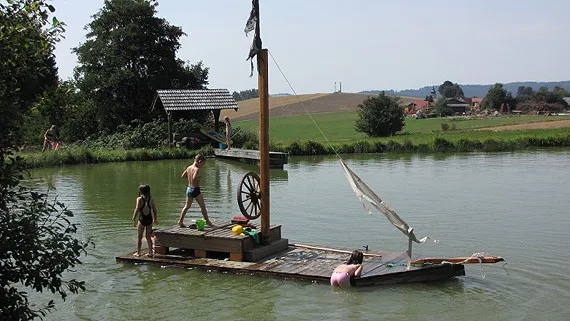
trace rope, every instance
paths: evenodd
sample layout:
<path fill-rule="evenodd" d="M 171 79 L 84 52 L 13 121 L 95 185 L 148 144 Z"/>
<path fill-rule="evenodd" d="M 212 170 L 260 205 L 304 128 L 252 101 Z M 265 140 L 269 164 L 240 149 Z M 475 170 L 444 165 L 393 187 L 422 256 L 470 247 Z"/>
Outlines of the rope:
<path fill-rule="evenodd" d="M 459 264 L 463 264 L 469 261 L 469 259 L 476 258 L 479 262 L 481 273 L 481 277 L 485 279 L 486 275 L 483 270 L 482 258 L 486 257 L 484 256 L 489 256 L 489 254 L 485 252 L 479 252 L 471 255 L 470 257 L 463 261 L 458 263 Z"/>
<path fill-rule="evenodd" d="M 305 106 L 304 102 L 299 100 L 298 103 L 300 103 L 303 108 L 307 114 L 327 143 L 331 148 L 337 157 L 341 160 L 342 160 L 342 158 L 319 126 Z M 290 89 L 291 89 L 295 96 L 299 96 L 298 95 L 288 79 L 285 75 L 281 68 L 272 54 L 272 52 L 268 50 L 270 56 L 279 71 L 287 83 Z"/>
<path fill-rule="evenodd" d="M 324 139 L 333 151 L 340 161 L 342 158 L 338 152 L 334 147 L 330 141 L 326 136 L 311 114 L 307 109 L 303 101 L 302 102 L 299 98 L 298 103 L 300 103 L 304 110 L 318 130 Z M 268 50 L 270 56 L 279 71 L 295 96 L 299 96 L 295 90 L 274 57 L 271 51 Z M 478 258 L 480 266 L 482 278 L 485 278 L 486 274 L 484 274 L 483 270 L 483 266 L 482 262 L 481 257 L 489 255 L 483 251 L 478 253 L 474 253 L 470 258 Z M 385 263 L 365 273 L 369 273 L 374 270 L 380 267 L 385 266 L 390 268 L 396 266 L 400 264 Z M 442 242 L 439 240 L 434 240 L 434 243 L 439 244 L 445 244 L 451 247 L 456 248 L 456 246 L 446 243 Z M 508 272 L 506 269 L 506 260 L 503 266 L 508 276 Z M 434 263 L 425 262 L 420 265 L 429 265 Z M 443 262 L 440 264 L 447 264 L 451 262 Z M 408 264 L 401 264 L 403 266 Z M 461 262 L 460 264 L 465 262 Z"/>

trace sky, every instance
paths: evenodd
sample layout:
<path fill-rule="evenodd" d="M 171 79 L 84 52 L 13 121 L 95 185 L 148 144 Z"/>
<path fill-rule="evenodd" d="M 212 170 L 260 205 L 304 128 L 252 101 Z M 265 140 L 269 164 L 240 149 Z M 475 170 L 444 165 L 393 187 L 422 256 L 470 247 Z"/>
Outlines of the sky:
<path fill-rule="evenodd" d="M 401 90 L 441 84 L 447 80 L 461 84 L 487 84 L 523 81 L 557 81 L 570 80 L 570 42 L 567 37 L 570 31 L 570 1 L 564 0 L 429 0 L 260 0 L 260 24 L 263 47 L 268 49 L 275 60 L 269 59 L 269 90 L 271 94 L 296 92 L 300 94 L 333 92 L 342 83 L 342 92 L 357 92 L 367 90 Z M 251 0 L 159 0 L 157 16 L 166 19 L 171 25 L 180 26 L 187 35 L 180 39 L 181 47 L 177 57 L 192 64 L 201 61 L 210 69 L 208 88 L 228 88 L 230 92 L 257 88 L 257 76 L 249 78 L 250 64 L 246 60 L 253 35 L 246 37 L 243 30 L 251 8 Z M 65 79 L 72 78 L 77 59 L 72 49 L 85 41 L 85 27 L 104 4 L 104 0 L 51 0 L 56 9 L 55 16 L 67 25 L 64 39 L 58 43 L 55 52 L 60 78 Z M 286 76 L 281 75 L 276 62 Z"/>

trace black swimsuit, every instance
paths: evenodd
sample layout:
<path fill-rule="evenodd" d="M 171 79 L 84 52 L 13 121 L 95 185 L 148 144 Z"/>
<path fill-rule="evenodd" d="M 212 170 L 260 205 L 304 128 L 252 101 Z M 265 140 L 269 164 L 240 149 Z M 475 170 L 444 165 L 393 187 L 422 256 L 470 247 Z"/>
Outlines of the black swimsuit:
<path fill-rule="evenodd" d="M 152 213 L 152 209 L 150 205 L 150 199 L 146 201 L 146 207 L 147 205 L 149 209 L 149 213 L 147 215 L 143 214 L 142 208 L 143 209 L 145 205 L 139 209 L 139 220 L 143 226 L 148 226 L 152 224 L 153 222 Z M 144 196 L 142 199 L 144 200 Z"/>

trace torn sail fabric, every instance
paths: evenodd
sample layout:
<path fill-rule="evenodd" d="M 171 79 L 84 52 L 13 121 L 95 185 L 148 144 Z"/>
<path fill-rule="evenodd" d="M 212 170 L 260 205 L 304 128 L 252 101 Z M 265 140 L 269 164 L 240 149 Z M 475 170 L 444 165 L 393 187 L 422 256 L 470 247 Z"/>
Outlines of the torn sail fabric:
<path fill-rule="evenodd" d="M 253 76 L 253 59 L 257 54 L 262 47 L 262 43 L 259 32 L 259 0 L 252 0 L 252 8 L 244 30 L 246 36 L 252 31 L 254 31 L 254 35 L 247 60 L 250 60 L 251 68 L 250 77 Z"/>
<path fill-rule="evenodd" d="M 419 239 L 415 236 L 412 228 L 405 222 L 391 209 L 387 206 L 381 198 L 374 193 L 370 187 L 366 185 L 362 179 L 355 174 L 344 162 L 343 160 L 340 160 L 342 166 L 345 173 L 345 175 L 357 197 L 361 202 L 366 211 L 371 215 L 372 213 L 367 204 L 371 205 L 388 218 L 391 223 L 414 242 L 421 243 L 425 242 L 429 237 L 426 237 Z"/>

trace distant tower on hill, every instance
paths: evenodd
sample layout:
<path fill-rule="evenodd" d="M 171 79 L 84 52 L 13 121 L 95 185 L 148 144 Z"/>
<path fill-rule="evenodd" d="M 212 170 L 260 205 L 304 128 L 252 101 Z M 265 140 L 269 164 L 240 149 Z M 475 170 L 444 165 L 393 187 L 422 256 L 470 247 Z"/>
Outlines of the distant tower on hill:
<path fill-rule="evenodd" d="M 339 82 L 339 93 L 342 92 L 342 82 Z"/>

